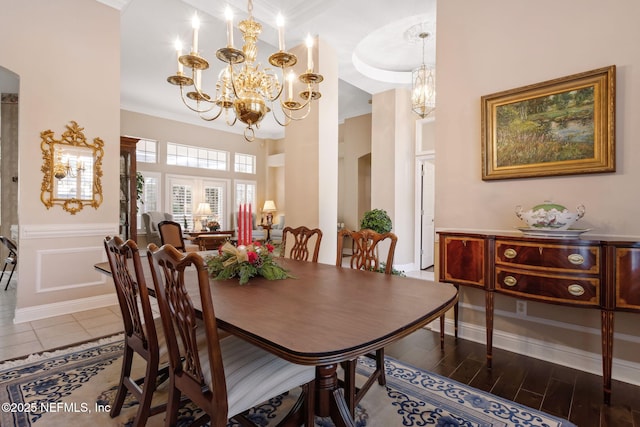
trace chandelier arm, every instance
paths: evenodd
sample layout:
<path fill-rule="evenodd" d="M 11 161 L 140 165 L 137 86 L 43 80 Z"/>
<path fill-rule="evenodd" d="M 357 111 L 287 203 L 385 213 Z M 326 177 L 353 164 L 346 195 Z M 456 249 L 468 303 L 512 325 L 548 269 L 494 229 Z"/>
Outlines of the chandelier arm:
<path fill-rule="evenodd" d="M 203 112 L 199 112 L 199 114 L 200 118 L 206 121 L 213 121 L 217 119 L 221 114 L 223 112 L 224 108 L 220 108 L 220 110 L 215 115 L 211 117 L 207 117 L 202 114 L 206 114 L 210 110 Z"/>
<path fill-rule="evenodd" d="M 205 109 L 195 108 L 189 104 L 190 103 L 186 100 L 186 96 L 184 94 L 184 89 L 182 85 L 181 88 L 181 99 L 184 105 L 190 110 L 199 114 L 203 113 L 207 113 L 214 109 L 216 106 L 216 104 L 209 101 L 208 101 L 211 105 L 211 107 Z"/>
<path fill-rule="evenodd" d="M 198 87 L 198 80 L 200 80 L 200 86 L 202 77 L 199 78 L 201 79 L 196 80 L 196 72 L 197 72 L 195 68 L 192 68 L 192 75 L 193 85 L 196 91 L 196 92 L 201 99 L 206 102 L 214 105 L 216 104 L 207 99 L 208 95 L 202 91 L 201 87 Z M 204 111 L 210 111 L 213 107 L 210 109 Z"/>
<path fill-rule="evenodd" d="M 295 109 L 283 109 L 283 114 L 291 120 L 293 120 L 297 121 L 305 119 L 310 114 L 311 108 L 311 100 L 308 100 L 304 105 L 299 108 Z M 295 117 L 292 112 L 295 111 L 299 111 L 306 106 L 307 111 L 300 117 Z"/>
<path fill-rule="evenodd" d="M 291 118 L 290 118 L 285 114 L 283 109 L 281 107 L 280 110 L 283 111 L 284 119 L 283 121 L 280 121 L 275 111 L 275 108 L 273 108 L 273 102 L 271 102 L 271 109 L 272 115 L 275 121 L 281 126 L 285 127 L 289 125 L 291 121 Z"/>
<path fill-rule="evenodd" d="M 280 100 L 280 104 L 283 111 L 299 111 L 309 106 L 311 102 L 311 99 L 307 99 L 306 102 L 298 106 L 294 107 L 287 107 L 284 105 L 284 101 Z"/>

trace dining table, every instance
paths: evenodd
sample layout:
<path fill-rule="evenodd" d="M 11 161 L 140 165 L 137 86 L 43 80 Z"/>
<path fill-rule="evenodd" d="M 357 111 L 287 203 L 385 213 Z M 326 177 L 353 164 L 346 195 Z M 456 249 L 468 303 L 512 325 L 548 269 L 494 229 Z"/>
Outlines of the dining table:
<path fill-rule="evenodd" d="M 253 277 L 246 285 L 240 285 L 237 279 L 210 280 L 213 304 L 218 327 L 291 362 L 316 366 L 316 415 L 331 418 L 337 427 L 350 427 L 355 425 L 338 380 L 338 367 L 341 362 L 355 359 L 363 355 L 382 348 L 408 335 L 438 318 L 455 305 L 458 299 L 458 292 L 454 285 L 427 280 L 353 269 L 326 264 L 278 258 L 277 262 L 293 276 L 283 280 L 268 280 L 262 277 Z M 184 278 L 196 311 L 201 309 L 197 280 L 194 271 L 193 278 Z M 153 287 L 149 264 L 143 260 L 147 286 Z M 110 275 L 108 263 L 98 263 L 95 268 Z M 205 258 L 212 252 L 202 252 Z"/>

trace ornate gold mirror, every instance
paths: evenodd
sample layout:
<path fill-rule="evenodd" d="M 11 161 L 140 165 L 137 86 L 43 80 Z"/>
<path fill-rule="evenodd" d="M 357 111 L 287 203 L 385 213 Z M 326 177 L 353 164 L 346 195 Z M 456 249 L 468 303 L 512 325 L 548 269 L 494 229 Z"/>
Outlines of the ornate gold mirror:
<path fill-rule="evenodd" d="M 103 150 L 104 142 L 99 138 L 94 138 L 92 144 L 88 143 L 81 127 L 75 121 L 71 121 L 60 139 L 55 139 L 53 131 L 49 130 L 41 132 L 41 145 L 43 160 L 43 164 L 41 169 L 44 174 L 41 190 L 41 200 L 48 209 L 57 204 L 62 205 L 63 209 L 74 215 L 86 205 L 97 209 L 103 200 L 101 183 Z"/>

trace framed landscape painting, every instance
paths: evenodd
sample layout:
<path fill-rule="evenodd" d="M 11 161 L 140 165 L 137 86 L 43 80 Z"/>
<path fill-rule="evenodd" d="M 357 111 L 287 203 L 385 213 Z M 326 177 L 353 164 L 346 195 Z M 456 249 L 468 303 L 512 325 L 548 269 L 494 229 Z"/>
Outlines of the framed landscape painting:
<path fill-rule="evenodd" d="M 482 97 L 482 180 L 488 180 L 591 173 L 615 172 L 615 65 L 607 67 L 493 94 Z"/>

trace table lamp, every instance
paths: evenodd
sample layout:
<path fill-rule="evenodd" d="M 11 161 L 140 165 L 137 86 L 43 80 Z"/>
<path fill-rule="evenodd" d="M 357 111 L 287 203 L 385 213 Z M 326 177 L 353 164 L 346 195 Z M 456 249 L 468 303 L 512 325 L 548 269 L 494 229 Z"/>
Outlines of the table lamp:
<path fill-rule="evenodd" d="M 266 213 L 267 226 L 268 225 L 272 225 L 273 221 L 273 212 L 277 210 L 275 204 L 273 200 L 266 200 L 263 206 L 263 207 L 262 211 Z"/>
<path fill-rule="evenodd" d="M 205 227 L 204 226 L 202 220 L 202 218 L 207 218 L 212 212 L 209 203 L 203 202 L 199 203 L 197 208 L 195 212 L 195 215 L 198 219 L 199 225 L 200 223 L 199 228 L 197 231 L 203 231 Z M 206 220 L 205 223 L 206 225 Z"/>

